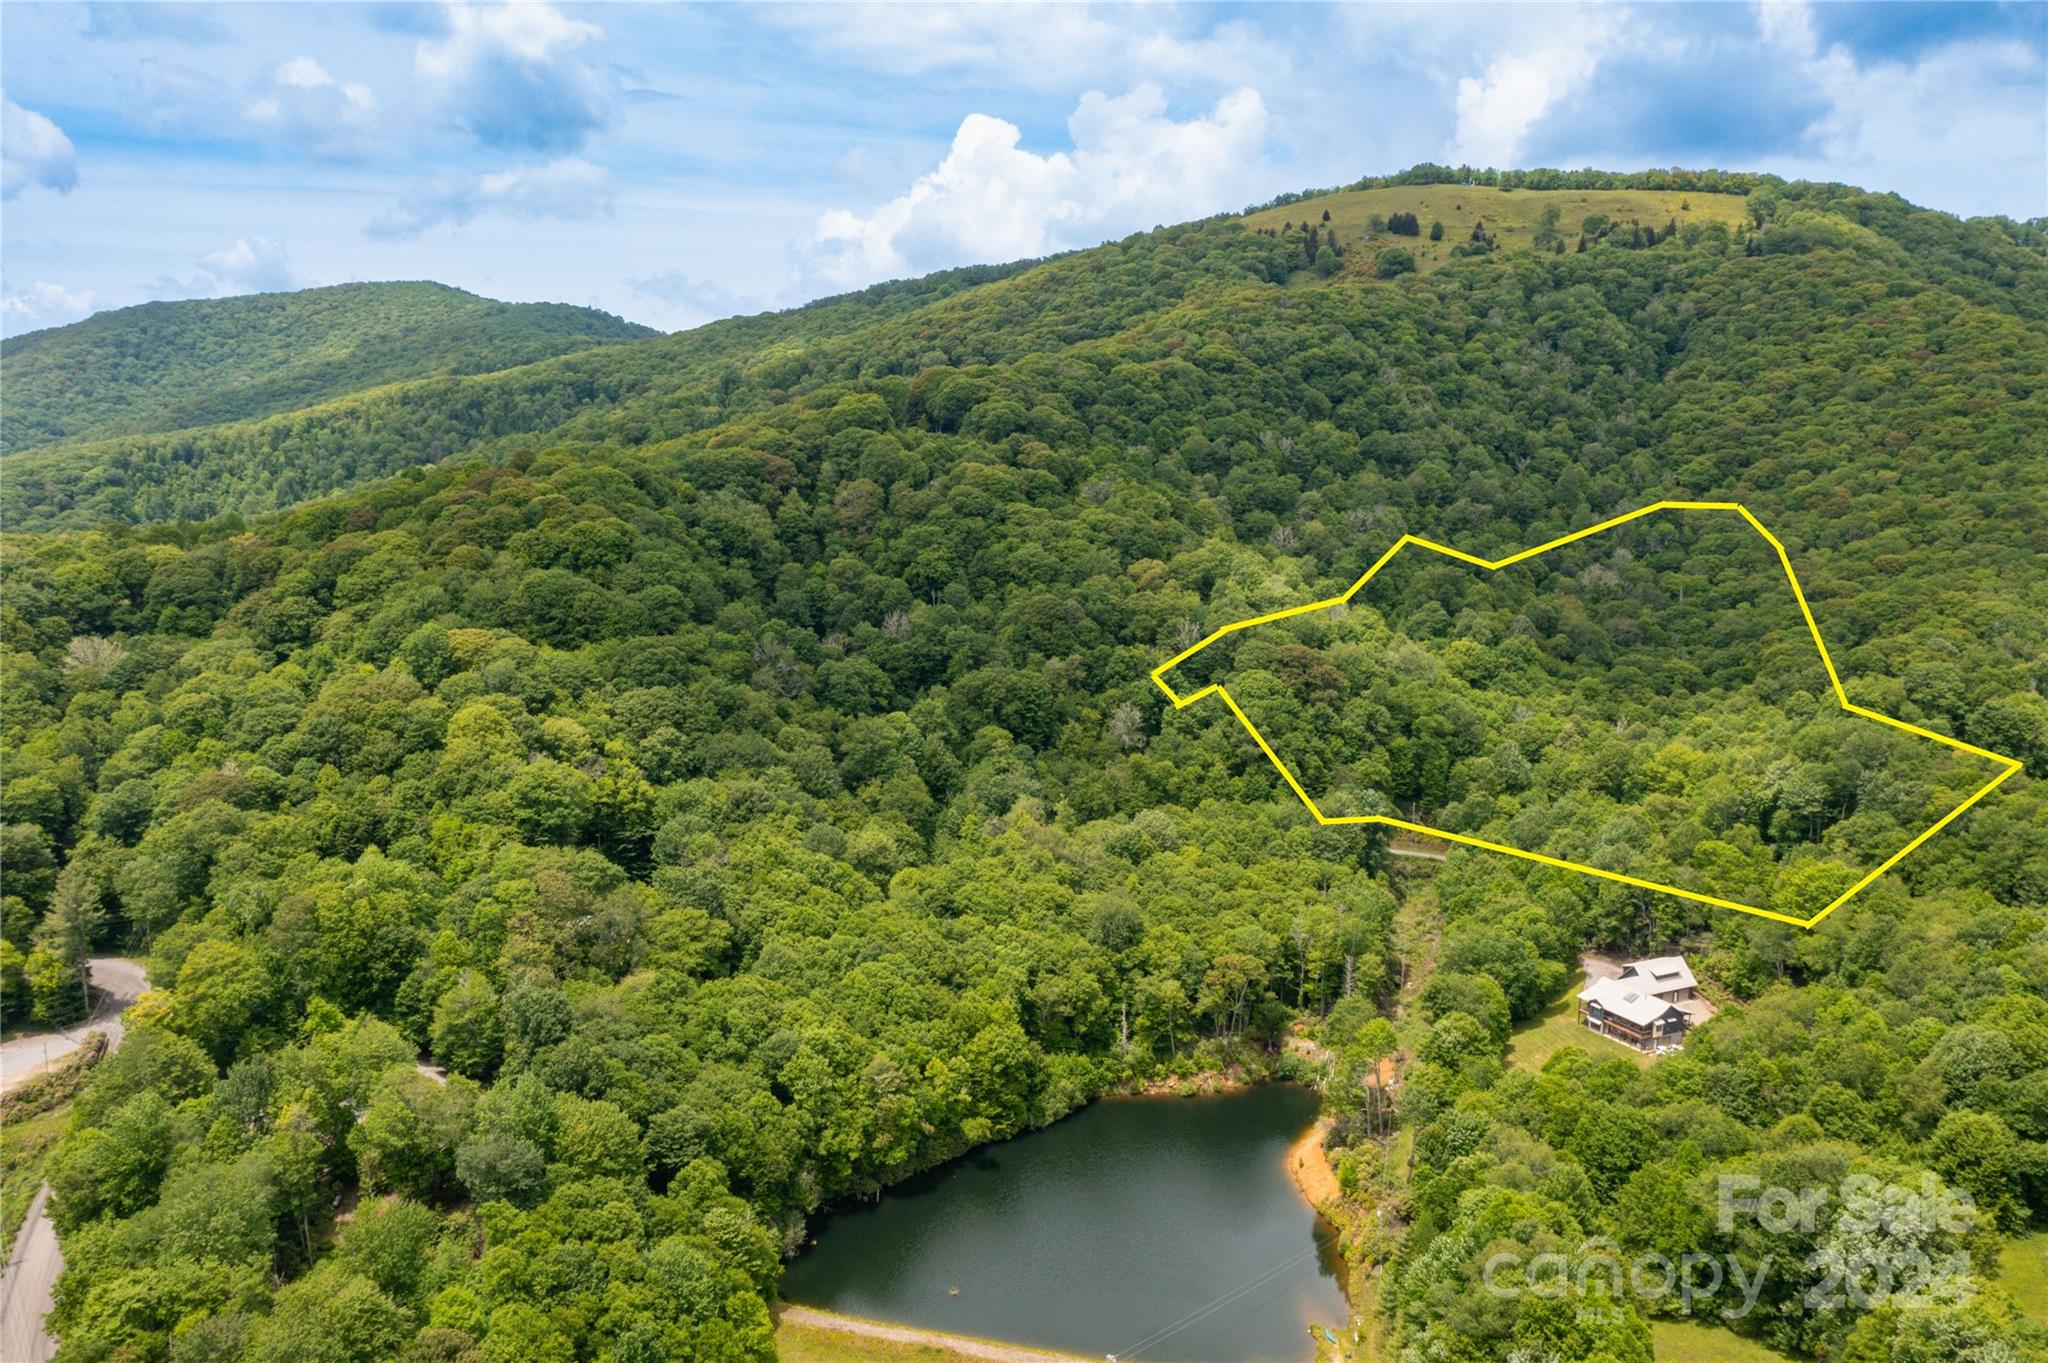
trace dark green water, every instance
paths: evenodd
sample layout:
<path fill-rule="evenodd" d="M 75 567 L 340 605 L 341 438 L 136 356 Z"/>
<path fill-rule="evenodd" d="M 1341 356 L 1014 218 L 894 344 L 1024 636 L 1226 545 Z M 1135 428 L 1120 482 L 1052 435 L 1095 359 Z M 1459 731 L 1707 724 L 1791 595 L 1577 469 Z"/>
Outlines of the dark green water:
<path fill-rule="evenodd" d="M 1317 1097 L 1300 1087 L 1273 1084 L 1219 1097 L 1122 1099 L 1102 1101 L 1051 1127 L 984 1150 L 894 1189 L 878 1202 L 833 1216 L 815 1230 L 816 1243 L 790 1264 L 783 1295 L 793 1302 L 878 1319 L 1144 1363 L 1279 1363 L 1312 1357 L 1308 1323 L 1340 1327 L 1349 1317 L 1337 1282 L 1332 1230 L 1304 1202 L 1283 1168 L 1286 1146 L 1314 1120 Z"/>

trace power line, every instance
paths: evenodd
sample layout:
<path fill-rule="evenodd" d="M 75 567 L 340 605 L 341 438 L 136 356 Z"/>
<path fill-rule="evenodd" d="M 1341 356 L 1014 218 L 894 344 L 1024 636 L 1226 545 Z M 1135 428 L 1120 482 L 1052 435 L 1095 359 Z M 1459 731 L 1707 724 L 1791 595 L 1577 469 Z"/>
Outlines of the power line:
<path fill-rule="evenodd" d="M 1109 1355 L 1113 1359 L 1129 1359 L 1169 1338 L 1235 1301 L 1280 1277 L 1320 1253 L 1341 1234 L 1341 1228 L 1333 1226 L 1329 1232 L 1318 1236 L 1308 1249 L 1294 1255 L 1147 1336 L 1135 1345 Z"/>

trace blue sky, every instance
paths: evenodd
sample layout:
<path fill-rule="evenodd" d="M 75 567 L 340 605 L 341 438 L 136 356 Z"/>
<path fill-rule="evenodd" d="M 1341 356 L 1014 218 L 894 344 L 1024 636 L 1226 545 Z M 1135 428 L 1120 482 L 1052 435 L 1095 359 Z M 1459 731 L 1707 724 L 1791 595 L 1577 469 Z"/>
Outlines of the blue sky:
<path fill-rule="evenodd" d="M 585 302 L 667 330 L 961 263 L 1031 256 L 1428 160 L 1480 165 L 1719 166 L 1848 181 L 1956 213 L 2048 214 L 2048 8 L 2041 4 L 1776 4 L 1075 7 L 264 5 L 0 5 L 0 89 L 5 95 L 4 210 L 0 210 L 0 325 L 10 334 L 137 302 L 374 279 L 432 278 L 497 298 Z"/>

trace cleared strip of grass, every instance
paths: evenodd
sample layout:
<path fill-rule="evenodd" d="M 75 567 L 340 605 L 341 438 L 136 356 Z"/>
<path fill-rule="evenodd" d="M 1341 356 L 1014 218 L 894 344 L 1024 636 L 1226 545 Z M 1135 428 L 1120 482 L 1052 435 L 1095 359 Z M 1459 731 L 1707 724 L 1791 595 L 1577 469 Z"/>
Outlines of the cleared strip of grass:
<path fill-rule="evenodd" d="M 2001 1253 L 1998 1263 L 1998 1282 L 2023 1312 L 2039 1323 L 2048 1326 L 2048 1231 L 2015 1238 Z"/>
<path fill-rule="evenodd" d="M 1537 1070 L 1556 1052 L 1568 1046 L 1581 1046 L 1598 1060 L 1626 1057 L 1645 1067 L 1655 1058 L 1587 1028 L 1577 1018 L 1576 993 L 1585 986 L 1583 980 L 1577 980 L 1536 1019 L 1514 1030 L 1508 1041 L 1507 1058 L 1509 1066 Z"/>
<path fill-rule="evenodd" d="M 69 1111 L 68 1106 L 27 1117 L 0 1126 L 0 1262 L 6 1261 L 24 1214 L 41 1183 L 48 1154 L 65 1129 Z"/>
<path fill-rule="evenodd" d="M 1656 1320 L 1651 1322 L 1654 1356 L 1658 1363 L 1791 1363 L 1791 1357 L 1756 1341 L 1735 1334 L 1729 1330 L 1692 1321 Z"/>

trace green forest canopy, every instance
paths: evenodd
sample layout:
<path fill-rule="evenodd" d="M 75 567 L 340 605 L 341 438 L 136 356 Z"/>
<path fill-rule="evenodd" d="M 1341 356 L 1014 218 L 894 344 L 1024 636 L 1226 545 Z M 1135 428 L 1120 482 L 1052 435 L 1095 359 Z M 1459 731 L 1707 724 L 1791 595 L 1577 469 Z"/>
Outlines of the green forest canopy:
<path fill-rule="evenodd" d="M 99 313 L 78 323 L 31 332 L 0 343 L 7 384 L 6 419 L 0 452 L 15 452 L 51 443 L 174 430 L 259 418 L 396 381 L 501 370 L 601 344 L 652 336 L 654 331 L 595 310 L 560 304 L 508 304 L 430 282 L 356 284 L 217 299 L 151 303 Z"/>
<path fill-rule="evenodd" d="M 1293 1018 L 1316 1020 L 1341 1062 L 1329 1095 L 1349 1184 L 1395 1210 L 1384 1299 L 1405 1342 L 1456 1363 L 1530 1351 L 1645 1361 L 1655 1303 L 1491 1299 L 1478 1286 L 1489 1253 L 1605 1234 L 1629 1248 L 1760 1257 L 1788 1248 L 1714 1225 L 1713 1180 L 1727 1173 L 1804 1186 L 1854 1173 L 1967 1191 L 1980 1213 L 1967 1232 L 1861 1234 L 1830 1212 L 1739 1329 L 1796 1354 L 1892 1363 L 2041 1356 L 2041 1337 L 1994 1284 L 1911 1311 L 1877 1300 L 1806 1311 L 1807 1253 L 1995 1257 L 2001 1240 L 2048 1216 L 2048 800 L 2024 774 L 1812 934 L 1478 854 L 1455 853 L 1437 878 L 1444 936 L 1410 1036 L 1393 1033 L 1395 894 L 1379 837 L 1313 827 L 1227 713 L 1166 713 L 1148 669 L 1224 621 L 1343 589 L 1404 530 L 1497 554 L 1664 497 L 1743 500 L 1787 543 L 1856 699 L 2027 761 L 2048 761 L 2044 268 L 2027 228 L 1921 212 L 1890 196 L 1748 178 L 1747 223 L 1566 250 L 1486 249 L 1395 280 L 1232 218 L 1166 229 L 1027 268 L 962 273 L 475 378 L 428 381 L 254 424 L 7 457 L 8 522 L 72 527 L 0 540 L 4 846 L 0 1000 L 44 1024 L 71 1017 L 85 950 L 142 951 L 158 986 L 77 1100 L 49 1169 L 67 1262 L 53 1324 L 79 1359 L 767 1359 L 777 1267 L 816 1210 L 1060 1115 L 1119 1084 L 1265 1059 Z M 1476 822 L 1529 817 L 1798 896 L 1832 884 L 1920 779 L 1801 728 L 1738 632 L 1672 686 L 1643 649 L 1672 564 L 1715 565 L 1712 529 L 1490 600 L 1445 575 L 1385 613 L 1373 702 L 1347 752 L 1388 800 L 1428 800 Z M 1646 1071 L 1562 1051 L 1540 1075 L 1501 1066 L 1506 1031 L 1556 998 L 1582 952 L 1680 947 L 1738 1006 Z M 1694 686 L 1711 699 L 1714 750 L 1698 765 L 1567 726 L 1589 698 L 1607 723 L 1654 725 Z M 1411 1050 L 1401 1100 L 1414 1174 L 1388 1168 L 1360 1127 L 1357 1076 L 1396 1043 Z M 1275 652 L 1274 699 L 1313 710 L 1322 678 Z M 1686 595 L 1746 590 L 1739 561 Z M 246 513 L 361 480 L 363 487 L 251 519 Z M 185 509 L 211 520 L 93 526 Z M 1487 749 L 1505 716 L 1521 765 Z"/>
<path fill-rule="evenodd" d="M 1393 557 L 1343 604 L 1232 631 L 1160 675 L 1182 701 L 1219 681 L 1324 816 L 1385 815 L 1807 920 L 2003 773 L 2008 764 L 1960 752 L 1842 709 L 1775 551 L 1733 512 L 1669 508 L 1495 572 L 1414 548 Z M 1774 846 L 1819 842 L 1826 829 L 1831 874 L 1770 901 Z"/>

